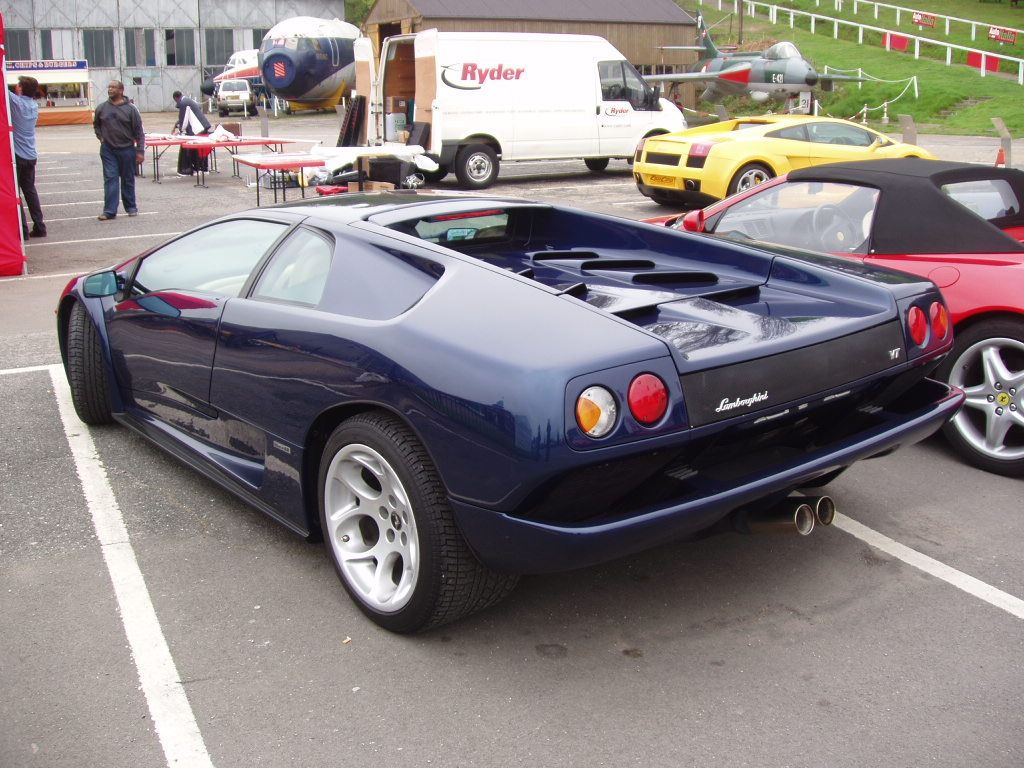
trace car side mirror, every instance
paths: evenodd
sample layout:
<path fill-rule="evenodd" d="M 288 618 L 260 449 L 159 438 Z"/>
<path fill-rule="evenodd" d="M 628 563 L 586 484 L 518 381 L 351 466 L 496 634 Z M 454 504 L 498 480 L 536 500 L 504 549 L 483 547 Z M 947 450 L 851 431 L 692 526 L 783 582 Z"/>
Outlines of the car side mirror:
<path fill-rule="evenodd" d="M 689 212 L 685 214 L 682 220 L 682 229 L 689 232 L 703 232 L 705 225 L 705 215 L 703 209 L 697 209 Z"/>
<path fill-rule="evenodd" d="M 884 143 L 883 139 L 879 138 L 875 138 L 869 147 L 869 151 L 874 151 L 881 147 Z"/>
<path fill-rule="evenodd" d="M 114 270 L 106 271 L 92 274 L 86 277 L 83 286 L 83 292 L 86 297 L 95 298 L 110 296 L 114 295 L 123 288 L 123 282 Z"/>

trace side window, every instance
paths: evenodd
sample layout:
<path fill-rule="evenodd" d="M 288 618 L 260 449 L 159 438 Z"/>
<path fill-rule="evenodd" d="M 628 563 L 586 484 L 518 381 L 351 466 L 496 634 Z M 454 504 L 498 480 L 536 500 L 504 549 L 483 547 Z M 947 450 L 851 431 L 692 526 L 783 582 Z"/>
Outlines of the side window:
<path fill-rule="evenodd" d="M 625 100 L 627 95 L 623 78 L 621 61 L 601 61 L 598 65 L 601 86 L 602 100 L 607 101 Z"/>
<path fill-rule="evenodd" d="M 633 66 L 623 60 L 615 60 L 598 62 L 599 74 L 603 101 L 628 101 L 633 108 L 638 110 L 649 109 L 651 90 Z"/>
<path fill-rule="evenodd" d="M 252 271 L 275 241 L 285 232 L 287 225 L 282 223 L 249 219 L 239 219 L 214 224 L 180 238 L 149 255 L 141 263 L 131 288 L 133 295 L 168 289 L 194 290 L 229 296 L 238 295 Z"/>
<path fill-rule="evenodd" d="M 326 237 L 309 229 L 298 229 L 277 250 L 259 280 L 253 293 L 253 298 L 297 303 L 312 306 L 320 303 L 332 261 L 334 243 Z"/>
<path fill-rule="evenodd" d="M 808 139 L 806 131 L 804 126 L 799 125 L 797 126 L 791 126 L 767 133 L 766 137 L 800 141 L 806 142 Z"/>
<path fill-rule="evenodd" d="M 875 135 L 855 126 L 836 123 L 812 123 L 806 126 L 812 142 L 841 145 L 865 147 L 869 147 L 875 139 Z"/>

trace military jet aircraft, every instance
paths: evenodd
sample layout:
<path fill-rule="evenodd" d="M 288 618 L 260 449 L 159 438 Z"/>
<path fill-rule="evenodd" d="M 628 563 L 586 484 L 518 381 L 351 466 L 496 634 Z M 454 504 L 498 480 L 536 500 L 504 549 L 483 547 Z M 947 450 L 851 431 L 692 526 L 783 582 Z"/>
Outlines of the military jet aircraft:
<path fill-rule="evenodd" d="M 757 52 L 726 52 L 716 46 L 702 15 L 697 15 L 698 44 L 694 46 L 665 46 L 665 50 L 695 50 L 701 53 L 700 59 L 685 72 L 644 76 L 648 82 L 694 82 L 707 84 L 700 98 L 707 101 L 716 101 L 725 96 L 738 95 L 746 91 L 756 101 L 764 101 L 771 98 L 781 100 L 796 96 L 817 86 L 830 91 L 835 81 L 860 81 L 864 79 L 854 76 L 818 73 L 792 42 L 778 42 L 765 50 Z"/>

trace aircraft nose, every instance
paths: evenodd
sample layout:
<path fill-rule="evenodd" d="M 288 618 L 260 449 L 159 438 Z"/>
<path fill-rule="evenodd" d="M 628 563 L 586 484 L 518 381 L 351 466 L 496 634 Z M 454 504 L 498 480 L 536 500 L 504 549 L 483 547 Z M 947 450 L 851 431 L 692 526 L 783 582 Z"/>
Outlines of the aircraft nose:
<path fill-rule="evenodd" d="M 277 50 L 267 54 L 264 59 L 262 66 L 262 74 L 265 83 L 276 91 L 282 92 L 294 83 L 298 72 L 298 65 L 290 51 Z"/>
<path fill-rule="evenodd" d="M 805 82 L 808 86 L 812 86 L 816 85 L 819 79 L 819 76 L 817 72 L 813 70 L 808 70 L 805 77 Z"/>

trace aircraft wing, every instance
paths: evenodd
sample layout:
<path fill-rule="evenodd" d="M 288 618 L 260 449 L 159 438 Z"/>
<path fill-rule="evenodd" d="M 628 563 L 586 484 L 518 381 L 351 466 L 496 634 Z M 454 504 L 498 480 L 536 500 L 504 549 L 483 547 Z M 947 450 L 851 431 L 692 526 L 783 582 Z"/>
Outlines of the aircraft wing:
<path fill-rule="evenodd" d="M 750 82 L 751 64 L 747 63 L 741 63 L 727 69 L 713 72 L 692 72 L 649 75 L 643 76 L 645 81 L 652 83 L 667 82 L 671 83 L 686 82 L 697 82 L 710 83 L 718 81 L 725 81 L 736 84 L 746 85 Z"/>

